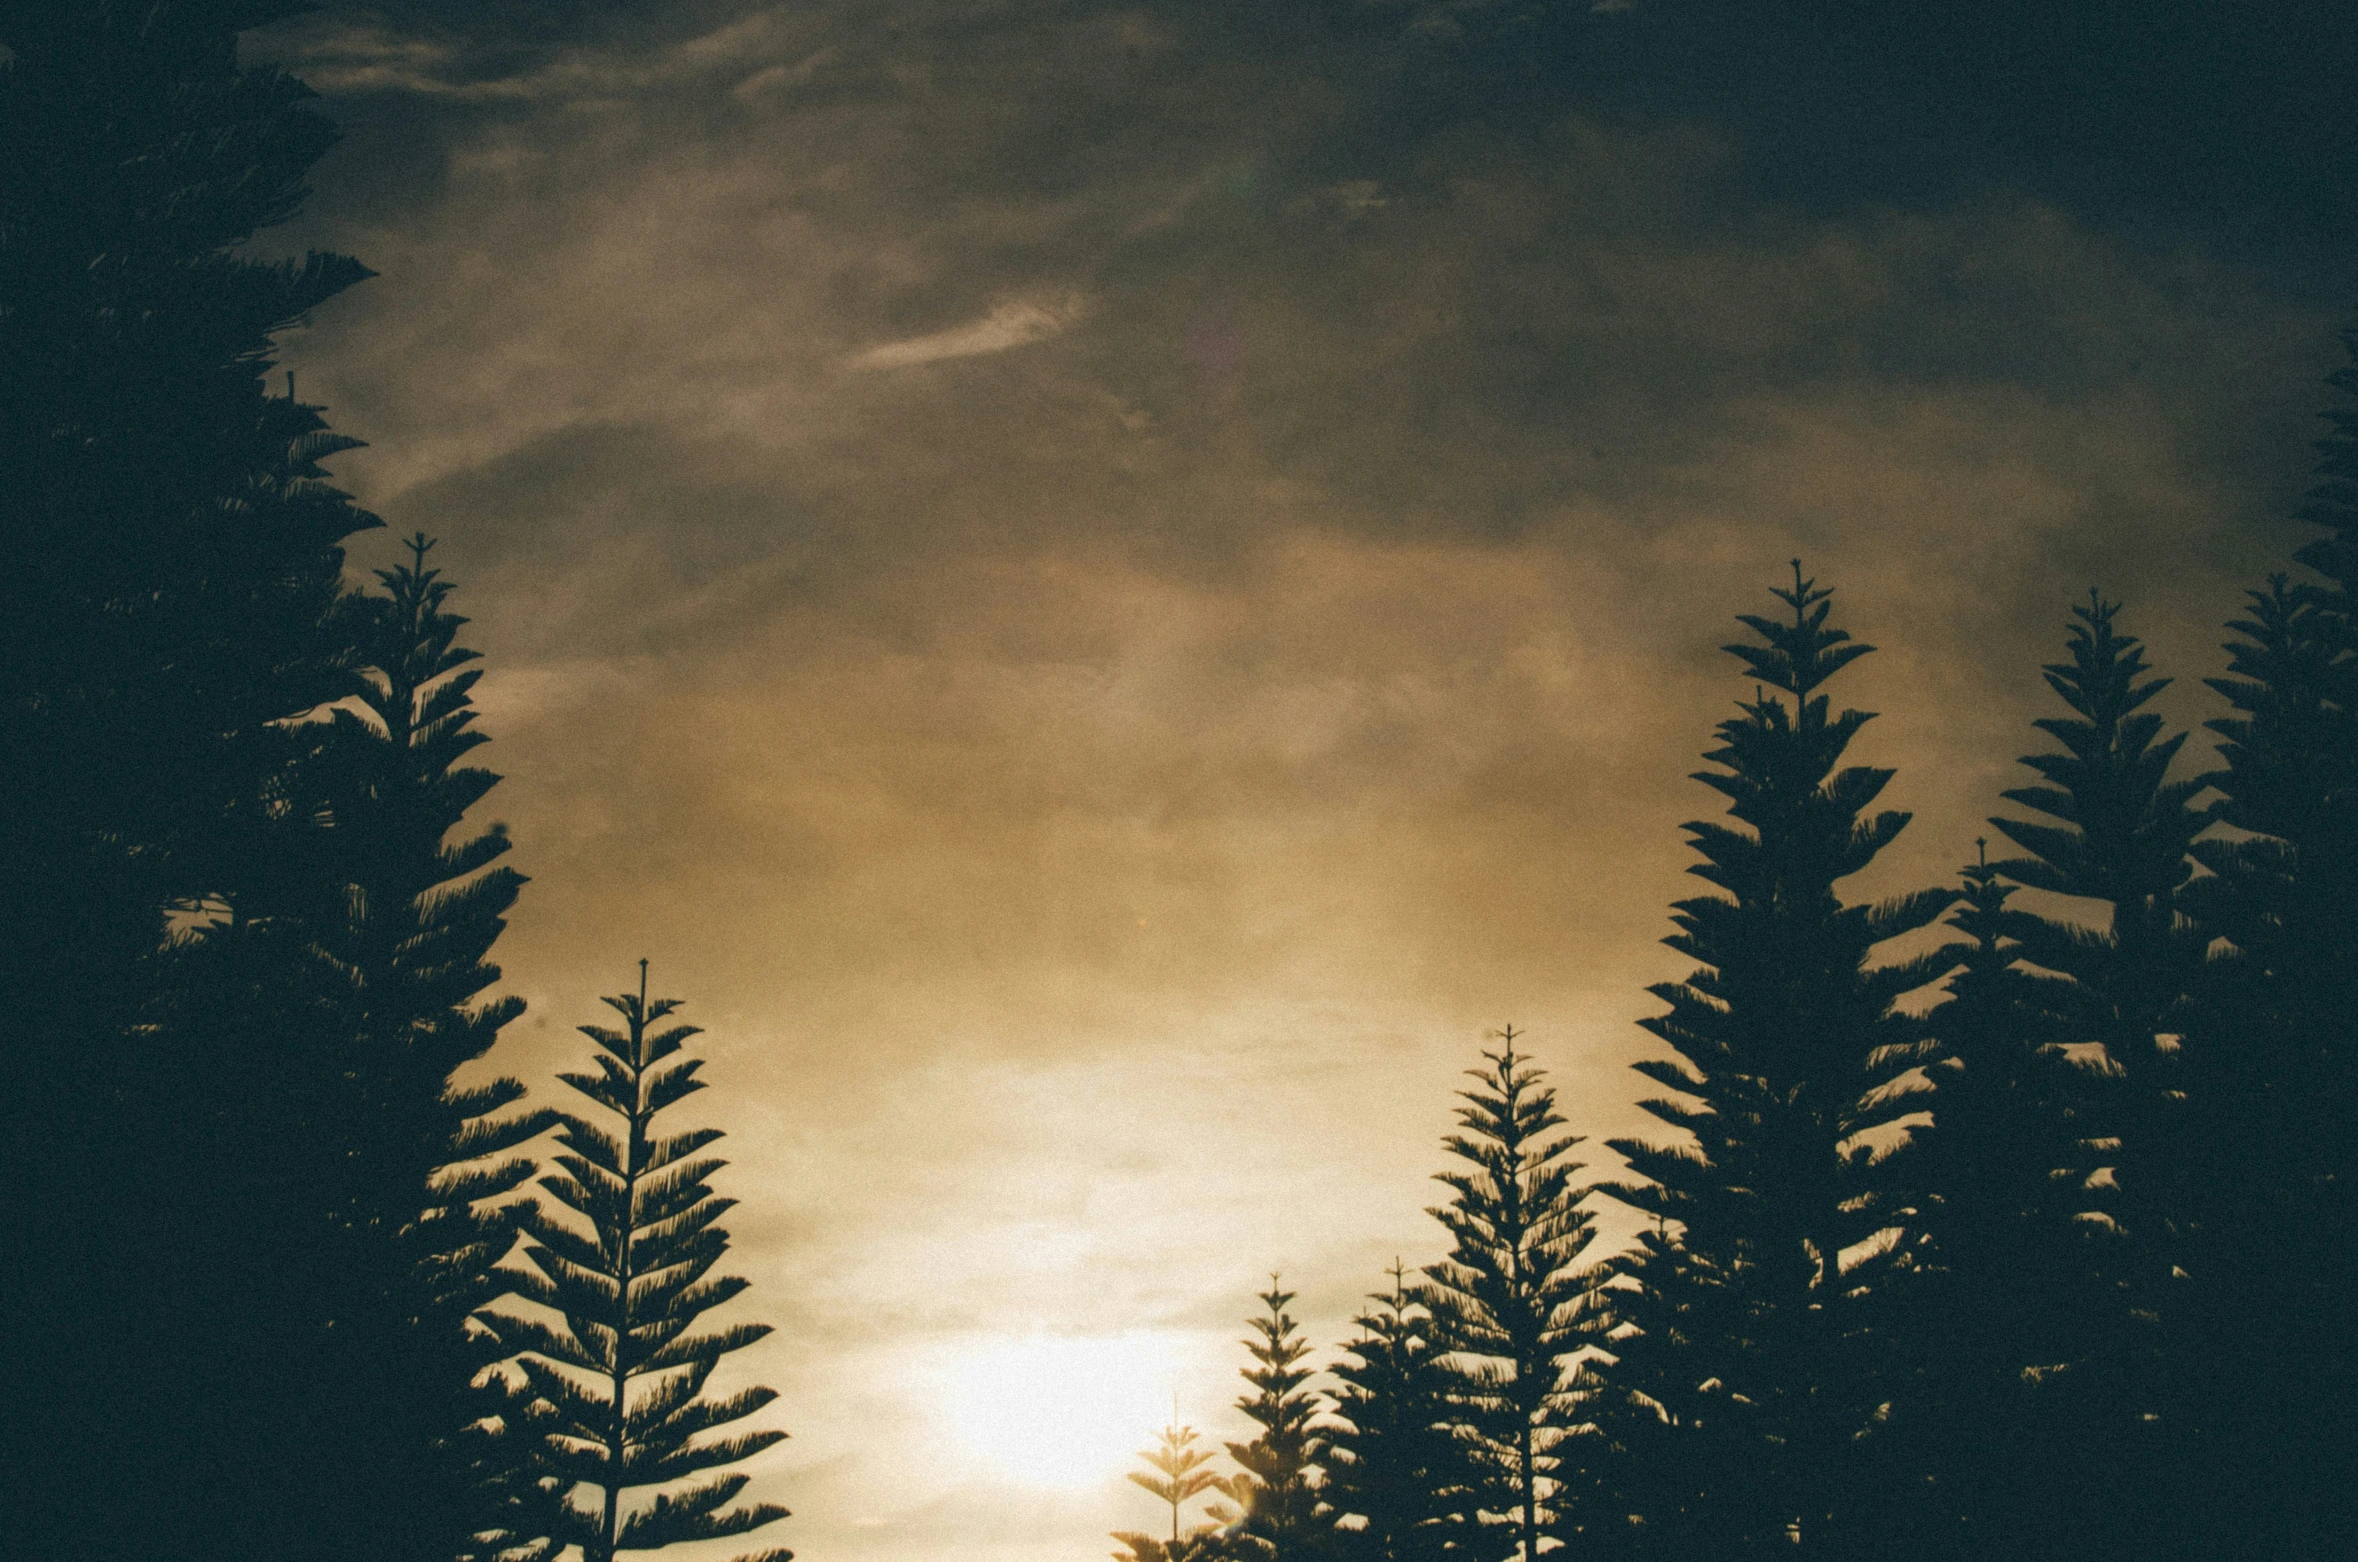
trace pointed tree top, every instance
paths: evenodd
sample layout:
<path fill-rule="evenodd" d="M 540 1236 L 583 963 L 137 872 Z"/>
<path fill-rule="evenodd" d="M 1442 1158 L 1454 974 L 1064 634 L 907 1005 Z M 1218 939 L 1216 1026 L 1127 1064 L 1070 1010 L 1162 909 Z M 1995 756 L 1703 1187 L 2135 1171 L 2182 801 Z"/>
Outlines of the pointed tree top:
<path fill-rule="evenodd" d="M 2120 721 L 2170 685 L 2168 677 L 2138 681 L 2149 669 L 2141 640 L 2118 632 L 2114 625 L 2122 604 L 2104 599 L 2097 588 L 2091 587 L 2087 604 L 2072 607 L 2073 624 L 2068 627 L 2070 662 L 2045 665 L 2042 670 L 2050 687 L 2079 715 L 2100 726 Z"/>
<path fill-rule="evenodd" d="M 1793 559 L 1794 586 L 1772 588 L 1772 593 L 1793 611 L 1790 624 L 1751 614 L 1738 615 L 1739 620 L 1758 634 L 1766 645 L 1730 645 L 1723 648 L 1743 661 L 1760 681 L 1801 698 L 1824 682 L 1843 666 L 1875 649 L 1852 641 L 1845 630 L 1825 628 L 1833 589 L 1819 587 L 1802 573 L 1801 560 Z"/>

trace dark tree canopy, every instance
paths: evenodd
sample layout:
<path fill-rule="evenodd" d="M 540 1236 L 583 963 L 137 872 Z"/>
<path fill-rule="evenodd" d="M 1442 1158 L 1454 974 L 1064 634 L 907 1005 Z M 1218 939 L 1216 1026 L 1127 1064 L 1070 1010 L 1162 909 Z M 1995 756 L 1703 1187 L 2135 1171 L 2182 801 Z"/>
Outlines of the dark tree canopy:
<path fill-rule="evenodd" d="M 2358 1494 L 2334 1451 L 2358 1437 L 2358 1161 L 2350 1125 L 2358 1119 L 2358 616 L 2358 367 L 2345 366 L 2330 378 L 2340 396 L 2325 415 L 2331 428 L 2302 518 L 2328 530 L 2294 554 L 2312 577 L 2273 577 L 2229 626 L 2229 676 L 2207 681 L 2234 712 L 2207 724 L 2221 738 L 2213 815 L 2231 831 L 2196 840 L 2190 850 L 2206 874 L 2187 883 L 2179 902 L 2213 957 L 2183 1033 L 2178 1071 L 2186 1094 L 2187 1193 L 2197 1200 L 2180 1255 L 2190 1279 L 2178 1338 L 2199 1338 L 2215 1362 L 2200 1411 L 2211 1432 L 2190 1473 L 2223 1520 L 2205 1540 L 2262 1555 L 2297 1555 L 2328 1537 L 2358 1536 Z M 2272 1499 L 2256 1512 L 2246 1495 L 2263 1489 Z M 2343 340 L 2358 355 L 2358 330 Z"/>
<path fill-rule="evenodd" d="M 1613 1191 L 1654 1221 L 1609 1294 L 1618 1319 L 1598 1420 L 1616 1446 L 1615 1506 L 1639 1521 L 1634 1542 L 1673 1555 L 1716 1555 L 1748 1547 L 1841 1548 L 1854 1513 L 1860 1449 L 1875 1421 L 1887 1367 L 1863 1306 L 1877 1235 L 1900 1218 L 1864 1138 L 1915 1109 L 1905 1090 L 1883 1090 L 1923 1056 L 1923 1026 L 1897 1005 L 1955 963 L 1944 951 L 1877 967 L 1868 962 L 1876 946 L 1929 926 L 1955 897 L 1928 889 L 1876 904 L 1844 904 L 1835 886 L 1867 865 L 1909 822 L 1905 812 L 1866 813 L 1892 778 L 1890 769 L 1837 766 L 1868 713 L 1832 710 L 1822 685 L 1869 649 L 1827 623 L 1831 592 L 1804 578 L 1796 561 L 1783 617 L 1742 616 L 1758 640 L 1727 647 L 1758 683 L 1696 778 L 1729 798 L 1733 827 L 1700 820 L 1684 826 L 1703 860 L 1689 868 L 1721 893 L 1678 901 L 1671 947 L 1700 962 L 1694 976 L 1652 989 L 1670 1011 L 1643 1023 L 1677 1055 L 1635 1066 L 1673 1094 L 1641 1103 L 1686 1142 L 1611 1141 L 1642 1179 Z"/>
<path fill-rule="evenodd" d="M 236 32 L 309 8 L 276 0 L 188 0 L 137 6 L 46 0 L 0 6 L 0 145 L 0 425 L 1 517 L 11 567 L 0 581 L 0 711 L 12 755 L 7 813 L 38 853 L 17 860 L 38 873 L 93 854 L 123 897 L 121 919 L 236 890 L 237 862 L 220 837 L 220 812 L 250 794 L 263 725 L 334 699 L 345 650 L 330 626 L 344 536 L 377 523 L 320 481 L 319 459 L 355 441 L 328 434 L 317 409 L 266 390 L 273 336 L 369 273 L 349 257 L 322 255 L 275 265 L 232 253 L 300 204 L 307 170 L 335 139 L 299 82 L 273 68 L 238 66 Z M 128 926 L 105 947 L 135 947 L 144 934 Z"/>
<path fill-rule="evenodd" d="M 2195 801 L 2208 779 L 2169 776 L 2184 739 L 2146 706 L 2170 681 L 2151 676 L 2141 643 L 2117 629 L 2118 606 L 2092 593 L 2073 613 L 2066 661 L 2046 666 L 2045 679 L 2070 712 L 2034 723 L 2062 748 L 2023 758 L 2042 782 L 2003 795 L 2044 820 L 1992 819 L 1994 825 L 2029 854 L 1991 865 L 2013 884 L 2098 904 L 2098 926 L 2042 915 L 2019 919 L 2019 958 L 2062 979 L 2044 986 L 2062 1041 L 2091 1064 L 2075 1169 L 2100 1192 L 2092 1203 L 2116 1235 L 2095 1253 L 2103 1295 L 2089 1358 L 2061 1385 L 2109 1498 L 2080 1503 L 2071 1521 L 2086 1530 L 2085 1546 L 2126 1545 L 2162 1510 L 2155 1502 L 2190 1453 L 2191 1418 L 2170 1402 L 2183 1379 L 2180 1331 L 2195 1230 L 2184 1033 L 2205 962 L 2205 938 L 2181 915 L 2181 894 L 2192 872 L 2191 844 L 2211 818 Z"/>
<path fill-rule="evenodd" d="M 1410 1293 L 1403 1267 L 1393 1265 L 1390 1290 L 1369 1296 L 1373 1306 L 1356 1318 L 1359 1334 L 1343 1346 L 1344 1356 L 1330 1371 L 1338 1383 L 1321 1495 L 1337 1527 L 1333 1545 L 1344 1562 L 1434 1562 L 1477 1555 L 1473 1526 L 1482 1475 L 1469 1439 L 1455 1422 L 1451 1394 L 1454 1381 L 1436 1350 L 1432 1320 Z"/>
<path fill-rule="evenodd" d="M 0 13 L 0 547 L 0 819 L 0 972 L 14 998 L 19 1080 L 0 1100 L 0 1186 L 12 1244 L 44 1261 L 11 1268 L 6 1377 L 16 1404 L 0 1454 L 19 1492 L 9 1538 L 29 1555 L 239 1555 L 256 1562 L 343 1543 L 333 1495 L 336 1435 L 296 1436 L 317 1409 L 318 1353 L 349 1236 L 314 1199 L 341 1175 L 333 1125 L 350 1121 L 325 1048 L 334 996 L 312 969 L 300 914 L 320 883 L 316 735 L 290 722 L 348 692 L 357 654 L 337 613 L 343 537 L 376 523 L 326 484 L 319 461 L 352 443 L 328 432 L 318 410 L 265 387 L 273 336 L 367 272 L 345 256 L 268 264 L 237 251 L 301 202 L 306 172 L 335 136 L 284 72 L 238 64 L 237 33 L 300 9 L 270 0 L 111 4 L 95 0 L 10 0 Z M 168 947 L 165 918 L 176 907 L 221 929 Z M 93 1501 L 93 1471 L 137 1470 Z"/>
<path fill-rule="evenodd" d="M 1889 1437 L 1896 1445 L 1879 1475 L 1891 1484 L 1884 1503 L 1890 1542 L 1929 1557 L 2028 1553 L 2072 1525 L 2071 1510 L 2085 1505 L 2073 1473 L 2082 1433 L 2060 1381 L 2091 1362 L 2103 1292 L 2094 1254 L 2102 1229 L 2087 1219 L 2097 1201 L 2086 1164 L 2090 1078 L 2065 1052 L 2059 978 L 2023 966 L 2024 939 L 2040 936 L 2041 923 L 2009 903 L 2015 892 L 1985 856 L 1962 871 L 1966 889 L 1947 923 L 1966 938 L 1944 1002 L 1931 1012 L 1930 1121 L 1917 1123 L 1896 1171 L 1920 1236 L 1907 1269 L 1891 1276 L 1882 1318 L 1902 1339 Z"/>
<path fill-rule="evenodd" d="M 411 562 L 376 574 L 382 590 L 345 602 L 366 664 L 355 699 L 337 708 L 320 763 L 333 824 L 324 898 L 311 920 L 315 952 L 337 991 L 335 1036 L 351 1089 L 351 1118 L 335 1136 L 345 1151 L 339 1213 L 370 1257 L 353 1275 L 357 1316 L 342 1321 L 344 1359 L 332 1393 L 365 1406 L 368 1444 L 347 1483 L 389 1552 L 420 1555 L 517 1548 L 552 1533 L 514 1442 L 498 1455 L 489 1429 L 518 1414 L 501 1376 L 475 1383 L 508 1349 L 474 1316 L 509 1290 L 498 1266 L 514 1245 L 524 1207 L 507 1199 L 534 1175 L 535 1162 L 514 1152 L 554 1122 L 550 1112 L 506 1113 L 526 1092 L 513 1077 L 457 1087 L 454 1072 L 486 1054 L 524 1005 L 514 996 L 478 1002 L 501 972 L 487 957 L 525 880 L 501 861 L 509 844 L 504 826 L 454 834 L 500 778 L 464 760 L 488 739 L 472 724 L 476 653 L 455 643 L 464 619 L 447 610 L 453 585 L 425 562 L 432 544 L 421 534 L 410 541 Z"/>

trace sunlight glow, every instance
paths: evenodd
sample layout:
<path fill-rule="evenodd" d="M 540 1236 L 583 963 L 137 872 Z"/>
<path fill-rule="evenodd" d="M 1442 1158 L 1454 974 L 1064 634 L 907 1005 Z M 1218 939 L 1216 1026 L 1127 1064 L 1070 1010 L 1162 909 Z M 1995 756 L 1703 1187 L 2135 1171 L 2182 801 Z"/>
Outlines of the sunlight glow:
<path fill-rule="evenodd" d="M 1046 1334 L 979 1340 L 941 1368 L 938 1401 L 948 1429 L 965 1451 L 1000 1475 L 1037 1489 L 1074 1490 L 1095 1486 L 1125 1470 L 1169 1417 L 1181 1353 L 1175 1337 L 1135 1331 L 1113 1336 L 1059 1336 Z"/>

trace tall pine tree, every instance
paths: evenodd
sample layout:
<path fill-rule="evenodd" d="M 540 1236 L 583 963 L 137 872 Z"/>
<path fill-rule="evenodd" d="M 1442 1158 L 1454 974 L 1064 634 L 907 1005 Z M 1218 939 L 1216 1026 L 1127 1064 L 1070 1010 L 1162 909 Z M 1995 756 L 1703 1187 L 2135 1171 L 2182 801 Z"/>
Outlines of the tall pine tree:
<path fill-rule="evenodd" d="M 2100 1255 L 2107 1293 L 2087 1365 L 2057 1386 L 2074 1404 L 2080 1442 L 2105 1477 L 2095 1484 L 2104 1496 L 2072 1511 L 2083 1555 L 2134 1554 L 2178 1537 L 2187 1483 L 2222 1452 L 2203 1449 L 2201 1397 L 2183 1365 L 2199 1342 L 2186 1330 L 2186 1288 L 2201 1198 L 2192 1165 L 2184 1035 L 2191 996 L 2204 980 L 2207 938 L 2182 915 L 2180 897 L 2193 871 L 2190 847 L 2211 816 L 2194 802 L 2208 778 L 2168 776 L 2186 734 L 2167 734 L 2162 716 L 2144 708 L 2170 681 L 2151 676 L 2141 643 L 2116 628 L 2118 607 L 2094 594 L 2073 612 L 2066 661 L 2045 667 L 2046 680 L 2071 713 L 2035 723 L 2063 749 L 2025 757 L 2043 784 L 2006 791 L 2005 797 L 2052 822 L 1995 818 L 1992 823 L 2030 855 L 1994 864 L 1997 873 L 2027 888 L 2097 904 L 2099 925 L 2043 915 L 2022 919 L 2020 957 L 2066 980 L 2051 986 L 2062 1040 L 2095 1064 L 2081 1166 L 2096 1181 L 2118 1236 Z"/>
<path fill-rule="evenodd" d="M 0 809 L 11 835 L 0 861 L 0 973 L 10 992 L 16 1078 L 0 1102 L 0 1196 L 12 1246 L 43 1261 L 2 1266 L 11 1403 L 0 1460 L 12 1474 L 11 1546 L 26 1557 L 239 1555 L 260 1562 L 317 1544 L 282 1479 L 308 1391 L 300 1355 L 319 1327 L 319 1264 L 335 1257 L 302 1190 L 335 1151 L 299 1141 L 304 1114 L 334 1096 L 311 1038 L 322 1004 L 279 898 L 313 834 L 287 772 L 309 739 L 285 724 L 345 691 L 350 657 L 335 624 L 343 537 L 375 522 L 321 482 L 318 462 L 340 446 L 315 409 L 264 388 L 273 336 L 367 272 L 345 256 L 271 265 L 239 253 L 300 203 L 306 171 L 335 138 L 292 77 L 237 62 L 237 33 L 304 8 L 284 0 L 8 0 L 0 6 L 0 480 L 0 751 Z M 165 915 L 171 907 L 210 907 L 237 930 L 165 955 Z"/>
<path fill-rule="evenodd" d="M 2071 1524 L 2070 1511 L 2082 1502 L 2075 1466 L 2077 1429 L 2061 1411 L 2060 1379 L 2090 1369 L 2099 1296 L 2085 1150 L 2090 1079 L 2062 1051 L 2060 979 L 2022 966 L 2023 939 L 2038 933 L 2037 921 L 2008 903 L 2016 892 L 1987 861 L 1964 868 L 1965 894 L 1947 922 L 1967 938 L 1945 1002 L 1931 1012 L 1930 1122 L 1915 1125 L 1898 1171 L 1919 1212 L 1912 1267 L 1892 1277 L 1886 1317 L 1903 1337 L 1898 1351 L 1907 1395 L 1889 1436 L 1897 1445 L 1886 1468 L 1888 1543 L 1931 1558 L 2030 1554 Z"/>
<path fill-rule="evenodd" d="M 452 838 L 499 777 L 464 760 L 488 739 L 472 723 L 477 654 L 455 643 L 464 620 L 446 607 L 453 586 L 426 562 L 432 543 L 419 533 L 404 566 L 376 572 L 383 591 L 348 601 L 368 663 L 355 700 L 338 708 L 321 763 L 332 813 L 333 893 L 315 917 L 320 956 L 338 980 L 337 1028 L 351 1117 L 334 1138 L 347 1150 L 334 1214 L 357 1238 L 337 1370 L 319 1411 L 327 1421 L 341 1404 L 362 1429 L 342 1490 L 365 1544 L 393 1557 L 454 1553 L 493 1535 L 505 1550 L 548 1533 L 549 1513 L 527 1514 L 538 1488 L 519 1468 L 519 1447 L 494 1460 L 492 1426 L 505 1427 L 508 1379 L 484 1371 L 508 1352 L 476 1314 L 508 1291 L 499 1264 L 515 1243 L 524 1207 L 508 1198 L 534 1174 L 534 1161 L 513 1151 L 554 1122 L 550 1112 L 506 1113 L 525 1093 L 521 1082 L 503 1077 L 461 1086 L 453 1075 L 485 1054 L 524 1005 L 515 997 L 476 1002 L 501 973 L 487 958 L 524 879 L 501 861 L 509 842 L 501 825 Z"/>
<path fill-rule="evenodd" d="M 1894 772 L 1838 765 L 1869 713 L 1831 710 L 1823 685 L 1870 649 L 1828 624 L 1830 592 L 1803 577 L 1797 560 L 1784 617 L 1741 616 L 1758 641 L 1727 647 L 1758 683 L 1696 778 L 1728 797 L 1736 828 L 1701 820 L 1684 826 L 1703 861 L 1689 868 L 1721 893 L 1678 901 L 1670 946 L 1700 963 L 1688 980 L 1652 988 L 1670 1012 L 1643 1022 L 1678 1055 L 1635 1066 L 1674 1094 L 1641 1103 L 1688 1142 L 1611 1141 L 1643 1181 L 1613 1191 L 1655 1221 L 1610 1293 L 1618 1323 L 1598 1414 L 1621 1459 L 1614 1485 L 1646 1543 L 1671 1554 L 1721 1556 L 1761 1548 L 1831 1554 L 1870 1544 L 1859 1531 L 1860 1446 L 1878 1422 L 1887 1378 L 1880 1340 L 1861 1315 L 1863 1274 L 1843 1262 L 1899 1217 L 1861 1136 L 1898 1121 L 1915 1103 L 1884 1089 L 1919 1054 L 1923 1028 L 1897 1005 L 1955 963 L 1945 952 L 1871 966 L 1875 947 L 1930 926 L 1955 896 L 1927 889 L 1875 904 L 1844 904 L 1836 885 L 1869 865 L 1909 822 L 1905 812 L 1866 814 Z"/>
<path fill-rule="evenodd" d="M 2302 518 L 2328 530 L 2294 555 L 2313 575 L 2272 579 L 2230 626 L 2230 676 L 2209 681 L 2235 712 L 2208 725 L 2221 737 L 2217 816 L 2239 834 L 2198 840 L 2192 850 L 2210 876 L 2190 883 L 2181 901 L 2207 939 L 2223 941 L 2185 1032 L 2183 1066 L 2203 1210 L 2189 1269 L 2193 1328 L 2207 1333 L 2220 1368 L 2211 1401 L 2214 1509 L 2222 1555 L 2299 1555 L 2358 1545 L 2358 1492 L 2334 1451 L 2358 1439 L 2358 1162 L 2347 1126 L 2358 1117 L 2358 546 L 2358 364 L 2330 376 L 2342 399 L 2325 414 L 2332 428 Z M 2358 330 L 2343 339 L 2358 359 Z"/>
<path fill-rule="evenodd" d="M 612 1562 L 618 1552 L 742 1535 L 788 1515 L 768 1501 L 730 1507 L 751 1479 L 741 1471 L 676 1485 L 750 1457 L 786 1437 L 775 1429 L 704 1436 L 743 1420 L 777 1398 L 769 1387 L 749 1387 L 720 1398 L 704 1398 L 704 1386 L 722 1357 L 767 1336 L 770 1326 L 744 1322 L 692 1333 L 698 1318 L 746 1290 L 743 1279 L 707 1277 L 728 1247 L 728 1232 L 715 1223 L 737 1201 L 713 1195 L 707 1181 L 725 1162 L 698 1154 L 722 1136 L 709 1127 L 660 1138 L 651 1131 L 657 1115 L 706 1085 L 697 1076 L 703 1062 L 680 1051 L 697 1026 L 660 1024 L 680 1007 L 677 999 L 646 1000 L 644 961 L 639 992 L 604 999 L 624 1020 L 624 1028 L 579 1027 L 597 1045 L 596 1072 L 568 1072 L 558 1077 L 620 1122 L 619 1136 L 578 1117 L 562 1118 L 560 1170 L 541 1177 L 540 1188 L 588 1223 L 588 1232 L 535 1207 L 523 1216 L 532 1271 L 513 1276 L 517 1293 L 559 1315 L 560 1325 L 510 1314 L 495 1323 L 538 1395 L 551 1409 L 542 1451 L 542 1467 L 574 1490 L 598 1488 L 595 1507 L 568 1500 L 561 1538 L 581 1546 L 584 1562 Z M 789 1562 L 791 1551 L 771 1547 L 740 1562 Z M 665 1487 L 640 1506 L 625 1504 L 625 1493 Z"/>
<path fill-rule="evenodd" d="M 1454 1194 L 1448 1204 L 1429 1210 L 1453 1239 L 1449 1257 L 1427 1267 L 1415 1297 L 1431 1316 L 1435 1346 L 1451 1365 L 1453 1421 L 1467 1429 L 1484 1479 L 1477 1506 L 1500 1521 L 1522 1562 L 1568 1540 L 1582 1525 L 1587 1469 L 1575 1443 L 1582 1433 L 1583 1370 L 1574 1359 L 1600 1322 L 1589 1297 L 1594 1279 L 1580 1263 L 1595 1234 L 1574 1178 L 1582 1166 L 1567 1158 L 1580 1139 L 1551 1133 L 1563 1125 L 1541 1071 L 1515 1051 L 1516 1032 L 1508 1026 L 1499 1052 L 1483 1052 L 1488 1068 L 1468 1071 L 1477 1088 L 1458 1092 L 1460 1132 L 1445 1137 L 1443 1146 L 1467 1168 L 1435 1174 Z"/>

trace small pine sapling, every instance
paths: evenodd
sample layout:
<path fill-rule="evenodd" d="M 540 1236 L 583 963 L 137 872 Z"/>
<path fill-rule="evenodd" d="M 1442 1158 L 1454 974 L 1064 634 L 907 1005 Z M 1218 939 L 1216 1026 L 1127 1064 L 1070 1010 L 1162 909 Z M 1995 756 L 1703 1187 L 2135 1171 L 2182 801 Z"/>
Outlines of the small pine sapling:
<path fill-rule="evenodd" d="M 1199 1433 L 1178 1423 L 1175 1405 L 1172 1422 L 1158 1433 L 1156 1445 L 1138 1455 L 1153 1473 L 1128 1471 L 1127 1478 L 1168 1505 L 1172 1514 L 1169 1542 L 1137 1532 L 1114 1532 L 1112 1536 L 1127 1549 L 1113 1554 L 1117 1562 L 1206 1562 L 1219 1553 L 1217 1525 L 1205 1524 L 1182 1533 L 1184 1505 L 1207 1492 L 1227 1492 L 1229 1483 L 1209 1465 L 1218 1455 L 1199 1444 Z"/>

